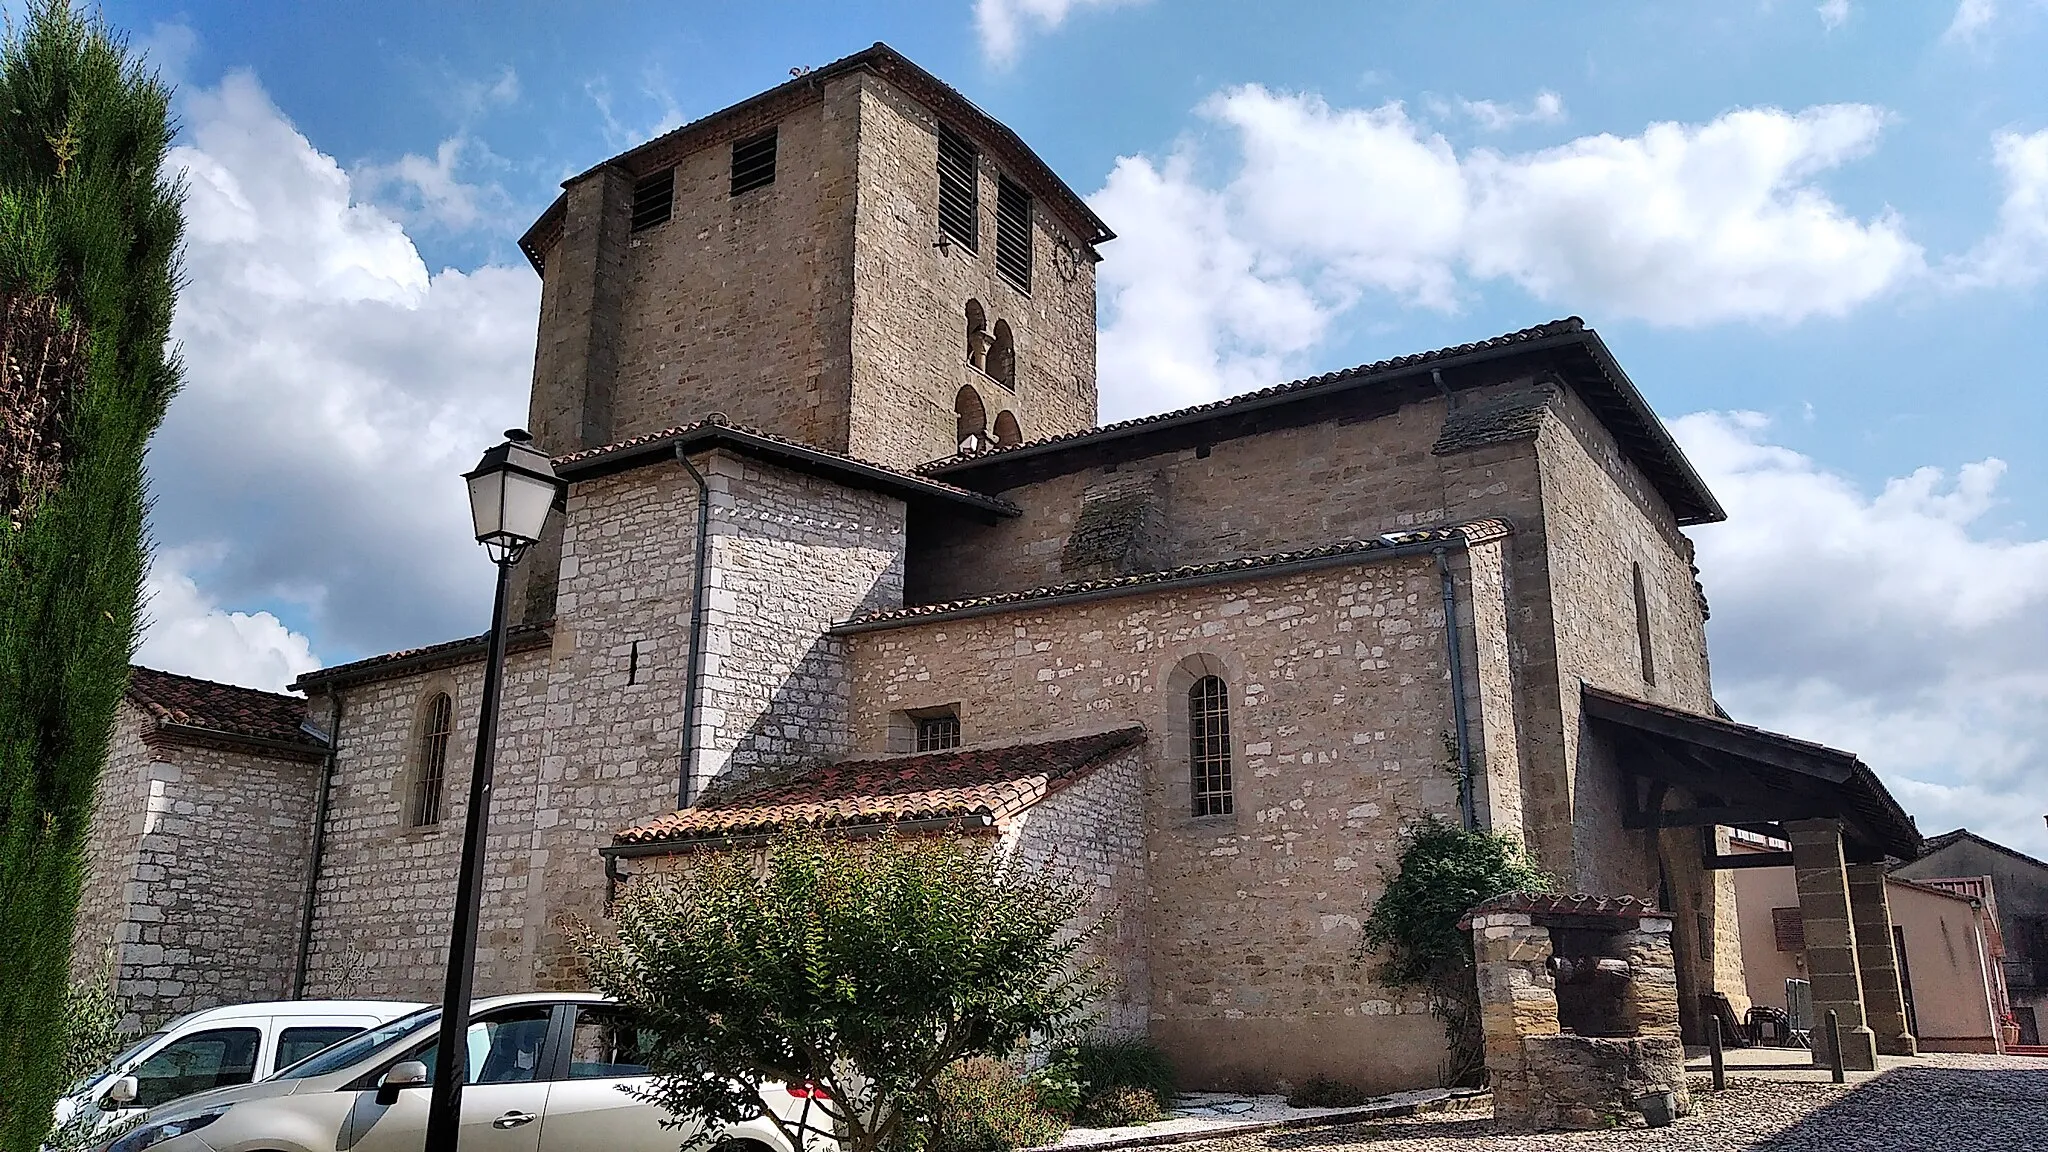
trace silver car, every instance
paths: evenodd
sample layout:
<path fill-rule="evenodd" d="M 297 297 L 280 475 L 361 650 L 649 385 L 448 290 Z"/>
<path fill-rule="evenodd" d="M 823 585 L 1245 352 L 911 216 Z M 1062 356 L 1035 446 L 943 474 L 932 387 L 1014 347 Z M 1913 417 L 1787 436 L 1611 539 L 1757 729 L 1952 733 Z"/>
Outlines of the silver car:
<path fill-rule="evenodd" d="M 639 1030 L 621 1007 L 590 994 L 528 994 L 480 999 L 473 1007 L 460 1143 L 465 1152 L 672 1152 L 691 1134 L 687 1128 L 663 1127 L 669 1115 L 629 1093 L 649 1079 L 640 1054 Z M 151 1111 L 105 1147 L 108 1152 L 416 1152 L 423 1145 L 439 1018 L 438 1008 L 418 1011 L 357 1035 L 258 1082 L 201 1093 Z M 764 1118 L 736 1125 L 728 1135 L 753 1152 L 794 1152 L 775 1126 Z M 820 1120 L 815 1099 L 777 1086 L 764 1095 L 790 1121 Z M 806 1152 L 830 1146 L 829 1141 L 812 1138 Z"/>

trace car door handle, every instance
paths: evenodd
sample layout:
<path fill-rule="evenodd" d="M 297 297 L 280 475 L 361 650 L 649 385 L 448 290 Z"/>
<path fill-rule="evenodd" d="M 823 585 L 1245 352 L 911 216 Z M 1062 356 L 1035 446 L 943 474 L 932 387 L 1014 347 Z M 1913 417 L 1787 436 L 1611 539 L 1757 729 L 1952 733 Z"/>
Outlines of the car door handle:
<path fill-rule="evenodd" d="M 538 1118 L 535 1114 L 516 1111 L 510 1111 L 494 1120 L 492 1124 L 495 1129 L 509 1129 L 518 1127 L 531 1122 Z"/>

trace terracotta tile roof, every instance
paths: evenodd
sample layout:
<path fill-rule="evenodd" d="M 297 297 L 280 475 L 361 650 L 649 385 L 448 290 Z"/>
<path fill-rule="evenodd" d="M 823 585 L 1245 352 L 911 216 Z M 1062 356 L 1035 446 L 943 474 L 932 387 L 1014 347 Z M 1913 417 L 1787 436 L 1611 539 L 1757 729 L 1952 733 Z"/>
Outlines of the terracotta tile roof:
<path fill-rule="evenodd" d="M 171 725 L 225 735 L 320 748 L 324 743 L 301 727 L 306 718 L 307 701 L 302 697 L 273 693 L 165 672 L 140 666 L 132 666 L 126 697 L 163 725 Z"/>
<path fill-rule="evenodd" d="M 711 840 L 765 831 L 881 825 L 915 820 L 986 816 L 1002 824 L 1145 738 L 1143 728 L 1129 727 L 1090 735 L 1014 745 L 884 757 L 850 759 L 727 792 L 709 791 L 699 804 L 615 835 L 615 846 Z"/>
<path fill-rule="evenodd" d="M 292 685 L 295 690 L 306 691 L 339 683 L 351 683 L 430 668 L 442 667 L 482 659 L 487 651 L 488 633 L 420 647 L 391 652 L 302 674 Z M 514 625 L 508 629 L 507 653 L 523 651 L 546 645 L 551 637 L 552 621 L 538 624 Z"/>
<path fill-rule="evenodd" d="M 1241 557 L 1212 563 L 912 606 L 857 616 L 832 630 L 842 635 L 886 625 L 979 614 L 992 610 L 1042 602 L 1100 598 L 1159 585 L 1205 583 L 1270 574 L 1268 570 L 1323 566 L 1386 553 L 1402 554 L 1441 544 L 1461 546 L 1498 539 L 1510 533 L 1508 522 L 1500 519 L 1483 519 L 1455 525 L 1388 534 L 1369 540 L 1353 540 L 1316 548 Z"/>
<path fill-rule="evenodd" d="M 907 495 L 942 498 L 1013 517 L 1020 510 L 1009 501 L 923 475 L 820 448 L 759 429 L 734 423 L 721 413 L 712 413 L 704 419 L 554 458 L 556 472 L 571 480 L 594 478 L 670 458 L 676 445 L 693 443 L 726 444 L 741 451 L 810 470 L 824 469 L 839 479 L 897 491 Z"/>
<path fill-rule="evenodd" d="M 1474 919 L 1492 913 L 1527 913 L 1540 922 L 1543 917 L 1594 917 L 1621 920 L 1641 919 L 1647 917 L 1668 917 L 1669 914 L 1658 909 L 1653 899 L 1632 896 L 1608 897 L 1585 894 L 1509 893 L 1490 898 L 1473 907 L 1460 919 L 1459 928 L 1469 930 Z"/>

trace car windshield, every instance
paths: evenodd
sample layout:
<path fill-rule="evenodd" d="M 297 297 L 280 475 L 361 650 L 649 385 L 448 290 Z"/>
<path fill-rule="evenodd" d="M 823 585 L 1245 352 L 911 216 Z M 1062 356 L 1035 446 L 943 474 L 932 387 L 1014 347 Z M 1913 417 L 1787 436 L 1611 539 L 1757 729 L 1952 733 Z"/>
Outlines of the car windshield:
<path fill-rule="evenodd" d="M 100 1080 L 119 1071 L 149 1047 L 164 1039 L 167 1033 L 162 1030 L 144 1036 L 100 1067 L 75 1082 L 67 1091 L 67 1095 L 84 1092 Z"/>
<path fill-rule="evenodd" d="M 440 1015 L 439 1008 L 425 1008 L 412 1013 L 338 1043 L 276 1073 L 268 1079 L 281 1080 L 309 1078 L 347 1069 L 385 1047 L 433 1026 Z"/>

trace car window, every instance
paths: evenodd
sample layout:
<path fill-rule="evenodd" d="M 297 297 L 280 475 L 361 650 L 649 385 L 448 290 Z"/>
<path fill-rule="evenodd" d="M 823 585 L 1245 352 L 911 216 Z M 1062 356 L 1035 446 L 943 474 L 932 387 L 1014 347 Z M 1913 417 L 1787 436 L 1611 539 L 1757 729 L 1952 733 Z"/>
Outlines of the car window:
<path fill-rule="evenodd" d="M 274 1078 L 282 1080 L 311 1078 L 345 1070 L 367 1059 L 379 1050 L 431 1027 L 439 1020 L 439 1008 L 428 1008 L 419 1010 L 360 1034 L 278 1073 Z"/>
<path fill-rule="evenodd" d="M 364 1030 L 351 1025 L 289 1026 L 280 1033 L 275 1066 L 281 1068 L 295 1064 L 310 1055 L 357 1034 Z"/>
<path fill-rule="evenodd" d="M 163 1030 L 143 1036 L 92 1072 L 76 1081 L 67 1091 L 67 1095 L 82 1092 L 101 1079 L 113 1074 L 120 1070 L 146 1050 L 162 1040 L 166 1034 Z"/>
<path fill-rule="evenodd" d="M 211 1088 L 249 1083 L 253 1078 L 261 1032 L 253 1028 L 233 1028 L 204 1031 L 177 1039 L 141 1063 L 133 1072 L 139 1090 L 133 1106 L 146 1108 Z"/>
<path fill-rule="evenodd" d="M 648 1060 L 654 1045 L 653 1033 L 641 1027 L 625 1008 L 609 1005 L 587 1005 L 577 1007 L 567 1073 L 568 1079 L 592 1079 L 640 1076 L 648 1073 Z"/>
<path fill-rule="evenodd" d="M 467 1036 L 468 1084 L 493 1084 L 527 1082 L 540 1078 L 539 1060 L 549 1029 L 552 1007 L 544 1004 L 508 1010 L 471 1023 Z M 414 1059 L 426 1065 L 430 1084 L 436 1076 L 437 1037 L 422 1044 L 400 1059 Z"/>

